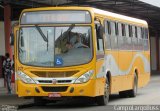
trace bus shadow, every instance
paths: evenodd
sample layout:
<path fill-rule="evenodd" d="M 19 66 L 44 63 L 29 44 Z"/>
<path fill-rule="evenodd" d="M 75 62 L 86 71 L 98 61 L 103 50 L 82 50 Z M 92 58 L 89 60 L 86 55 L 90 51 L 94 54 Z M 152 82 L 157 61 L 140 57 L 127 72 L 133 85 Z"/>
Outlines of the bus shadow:
<path fill-rule="evenodd" d="M 45 105 L 41 106 L 37 106 L 32 103 L 32 104 L 26 105 L 22 105 L 17 109 L 29 109 L 27 108 L 32 109 L 45 109 L 43 110 L 48 109 L 72 109 L 87 108 L 97 106 L 97 104 L 95 104 L 94 100 L 84 99 L 85 98 L 81 98 L 77 99 L 70 99 L 62 101 L 61 101 L 54 103 L 49 103 Z"/>
<path fill-rule="evenodd" d="M 111 96 L 110 94 L 109 102 L 111 102 L 122 99 L 119 95 L 120 94 L 112 94 Z"/>
<path fill-rule="evenodd" d="M 144 93 L 138 93 L 136 97 L 120 97 L 119 94 L 114 94 L 110 95 L 109 103 L 112 102 L 123 100 L 130 99 L 135 99 L 140 96 L 144 95 Z"/>
<path fill-rule="evenodd" d="M 28 108 L 30 109 L 45 109 L 43 110 L 48 109 L 72 109 L 87 108 L 93 108 L 98 107 L 98 106 L 95 101 L 94 99 L 79 98 L 77 99 L 69 99 L 62 101 L 61 101 L 54 103 L 49 103 L 45 105 L 41 106 L 36 106 L 33 104 L 29 104 L 28 107 L 27 106 L 27 105 L 19 107 L 19 109 L 28 109 Z M 120 94 L 114 94 L 110 95 L 110 98 L 109 103 L 112 102 L 120 100 L 128 99 L 128 97 L 124 98 L 122 98 L 118 95 Z M 138 96 L 142 95 L 140 94 L 136 95 Z M 101 107 L 103 107 L 102 105 Z"/>

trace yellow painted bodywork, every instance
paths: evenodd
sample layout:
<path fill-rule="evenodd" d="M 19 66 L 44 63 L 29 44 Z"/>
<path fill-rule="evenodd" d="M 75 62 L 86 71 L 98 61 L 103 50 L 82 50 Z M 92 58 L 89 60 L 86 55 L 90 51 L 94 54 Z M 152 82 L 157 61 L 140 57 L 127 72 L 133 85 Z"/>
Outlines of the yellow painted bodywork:
<path fill-rule="evenodd" d="M 134 62 L 132 66 L 130 71 L 124 75 L 112 76 L 111 79 L 111 93 L 115 93 L 121 91 L 133 89 L 134 78 L 135 70 L 137 70 L 138 74 L 137 72 L 138 80 L 138 86 L 139 88 L 144 86 L 149 82 L 150 78 L 150 72 L 148 73 L 145 72 L 144 67 L 144 61 L 141 59 L 143 58 L 137 57 Z M 122 69 L 120 70 L 124 71 L 128 70 L 130 66 L 134 56 L 138 53 L 140 53 L 142 54 L 147 58 L 148 55 L 148 61 L 150 61 L 149 56 L 150 58 L 150 54 L 149 51 L 144 53 L 142 50 L 142 52 L 136 51 L 106 51 L 107 54 L 112 54 L 117 62 L 119 69 Z M 117 52 L 118 52 L 118 54 L 114 54 Z"/>
<path fill-rule="evenodd" d="M 96 95 L 103 95 L 103 90 L 100 89 L 100 87 L 101 85 L 104 80 L 105 79 L 98 79 L 94 80 L 90 80 L 86 83 L 81 84 L 77 84 L 61 85 L 44 85 L 30 84 L 26 84 L 19 80 L 17 81 L 18 85 L 18 91 L 19 89 L 18 95 L 19 97 L 28 96 L 48 96 L 49 92 L 47 92 L 43 91 L 41 87 L 44 86 L 48 86 L 52 87 L 52 86 L 56 87 L 54 86 L 68 86 L 68 87 L 67 91 L 63 92 L 57 92 L 62 96 L 83 96 L 94 97 Z M 37 93 L 35 90 L 35 88 L 38 88 L 40 92 L 41 93 Z M 72 94 L 70 91 L 71 88 L 74 88 L 74 92 Z M 100 91 L 95 91 L 98 90 Z"/>
<path fill-rule="evenodd" d="M 105 61 L 104 59 L 100 60 L 96 60 L 96 37 L 94 31 L 95 30 L 92 30 L 93 42 L 94 49 L 93 50 L 93 58 L 91 62 L 83 65 L 60 68 L 46 68 L 38 67 L 26 66 L 22 64 L 21 64 L 18 58 L 18 39 L 16 36 L 15 41 L 15 63 L 16 67 L 15 70 L 24 72 L 32 78 L 32 77 L 36 77 L 35 75 L 30 72 L 33 71 L 70 71 L 79 70 L 79 73 L 78 73 L 72 76 L 74 77 L 78 77 L 80 76 L 89 70 L 94 70 L 94 74 L 91 78 L 87 83 L 79 84 L 67 84 L 55 85 L 57 84 L 50 85 L 30 84 L 26 84 L 21 81 L 16 74 L 16 91 L 19 97 L 34 96 L 48 96 L 48 92 L 44 92 L 41 88 L 41 86 L 67 86 L 69 87 L 66 92 L 58 92 L 63 96 L 84 96 L 93 97 L 101 95 L 105 95 L 104 94 L 105 76 L 97 79 L 97 75 Z M 150 78 L 150 73 L 146 74 L 144 70 L 144 67 L 141 58 L 137 58 L 134 63 L 129 73 L 125 75 L 111 76 L 110 81 L 110 92 L 113 93 L 125 90 L 131 89 L 133 88 L 133 84 L 134 76 L 133 77 L 136 68 L 138 72 L 138 87 L 141 87 L 147 84 Z M 105 50 L 105 55 L 111 54 L 117 62 L 119 69 L 124 70 L 128 70 L 134 55 L 139 52 L 133 51 L 119 51 Z M 81 7 L 54 7 L 50 8 L 51 7 L 47 8 L 25 9 L 22 13 L 30 11 L 52 10 L 87 10 L 91 13 L 92 19 L 91 27 L 94 28 L 94 17 L 96 16 L 101 18 L 101 20 L 104 20 L 105 18 L 110 19 L 115 19 L 120 21 L 127 22 L 113 17 L 96 14 L 92 11 L 92 8 L 86 7 L 87 8 Z M 148 58 L 148 61 L 150 61 L 150 51 L 144 52 L 145 51 L 141 52 Z M 75 92 L 71 93 L 70 92 L 70 88 L 73 87 Z M 38 94 L 35 90 L 36 86 L 40 91 Z M 145 27 L 149 27 L 147 26 L 142 24 L 137 24 Z M 136 24 L 136 23 L 133 22 L 133 24 Z"/>

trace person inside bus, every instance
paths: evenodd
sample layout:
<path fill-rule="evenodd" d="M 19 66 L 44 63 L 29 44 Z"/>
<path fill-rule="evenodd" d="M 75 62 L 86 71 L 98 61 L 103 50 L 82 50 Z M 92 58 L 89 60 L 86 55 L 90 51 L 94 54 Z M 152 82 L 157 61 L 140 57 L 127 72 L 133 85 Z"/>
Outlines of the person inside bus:
<path fill-rule="evenodd" d="M 72 44 L 69 42 L 67 42 L 66 45 L 67 50 L 69 50 L 73 48 Z"/>
<path fill-rule="evenodd" d="M 75 44 L 72 46 L 75 48 L 88 48 L 88 46 L 82 43 L 82 42 L 81 38 L 79 34 L 76 34 L 77 36 Z"/>

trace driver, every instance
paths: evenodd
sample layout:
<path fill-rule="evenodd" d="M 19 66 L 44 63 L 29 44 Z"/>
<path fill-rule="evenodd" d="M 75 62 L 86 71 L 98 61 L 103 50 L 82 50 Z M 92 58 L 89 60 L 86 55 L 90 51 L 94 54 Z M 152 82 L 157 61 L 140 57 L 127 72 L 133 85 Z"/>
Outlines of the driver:
<path fill-rule="evenodd" d="M 82 43 L 81 39 L 78 33 L 77 36 L 76 43 L 72 46 L 75 48 L 80 48 L 85 47 L 83 48 L 88 48 L 88 46 Z"/>
<path fill-rule="evenodd" d="M 69 42 L 66 43 L 66 48 L 69 50 L 73 48 L 72 44 Z"/>

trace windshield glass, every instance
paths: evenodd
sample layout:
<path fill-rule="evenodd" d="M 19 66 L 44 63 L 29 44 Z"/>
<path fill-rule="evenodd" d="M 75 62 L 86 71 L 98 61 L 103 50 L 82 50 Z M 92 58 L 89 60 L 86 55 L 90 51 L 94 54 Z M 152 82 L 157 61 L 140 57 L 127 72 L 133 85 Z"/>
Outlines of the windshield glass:
<path fill-rule="evenodd" d="M 76 26 L 73 24 L 69 26 L 59 27 L 45 27 L 37 26 L 27 27 L 23 27 L 20 29 L 19 44 L 19 58 L 22 64 L 30 65 L 35 66 L 55 67 L 59 67 L 77 65 L 88 63 L 92 58 L 92 51 L 91 28 L 88 26 Z"/>

